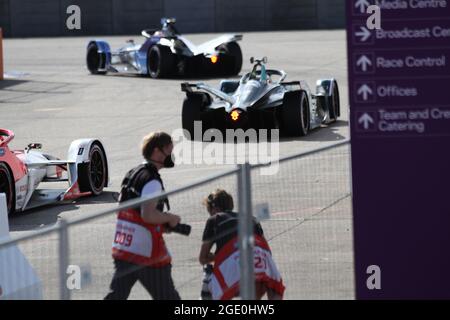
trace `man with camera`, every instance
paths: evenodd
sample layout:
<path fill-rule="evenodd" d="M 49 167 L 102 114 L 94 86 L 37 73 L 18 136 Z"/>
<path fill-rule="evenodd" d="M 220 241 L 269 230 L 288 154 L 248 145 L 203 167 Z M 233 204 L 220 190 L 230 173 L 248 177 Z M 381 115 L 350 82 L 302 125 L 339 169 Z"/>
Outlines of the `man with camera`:
<path fill-rule="evenodd" d="M 171 273 L 171 257 L 164 240 L 163 234 L 172 231 L 189 234 L 189 226 L 180 224 L 180 216 L 170 213 L 164 212 L 164 208 L 170 211 L 169 200 L 165 197 L 158 200 L 148 202 L 140 207 L 119 211 L 112 252 L 115 266 L 115 272 L 110 287 L 110 291 L 104 299 L 111 300 L 121 300 L 127 299 L 134 284 L 139 281 L 155 300 L 179 300 L 180 297 L 174 285 Z M 142 144 L 142 153 L 146 162 L 129 171 L 123 180 L 119 203 L 136 198 L 153 196 L 165 190 L 159 173 L 159 169 L 175 167 L 172 158 L 173 143 L 169 134 L 162 132 L 154 132 L 144 137 Z"/>
<path fill-rule="evenodd" d="M 201 296 L 202 300 L 228 300 L 239 296 L 240 267 L 239 262 L 240 253 L 238 243 L 238 219 L 239 213 L 233 212 L 234 204 L 232 196 L 223 189 L 217 189 L 208 196 L 204 201 L 209 217 L 205 225 L 199 257 L 199 261 L 204 267 L 204 275 Z M 254 235 L 254 263 L 256 300 L 260 300 L 265 294 L 269 300 L 282 300 L 285 289 L 281 275 L 272 257 L 271 249 L 266 239 L 261 225 L 254 219 L 253 223 Z M 210 252 L 215 245 L 215 252 Z"/>

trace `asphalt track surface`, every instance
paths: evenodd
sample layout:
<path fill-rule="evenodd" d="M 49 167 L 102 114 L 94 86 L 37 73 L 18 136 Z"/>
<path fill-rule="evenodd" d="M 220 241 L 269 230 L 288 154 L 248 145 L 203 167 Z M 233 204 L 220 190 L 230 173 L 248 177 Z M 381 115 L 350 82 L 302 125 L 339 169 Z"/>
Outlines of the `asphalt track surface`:
<path fill-rule="evenodd" d="M 88 40 L 95 37 L 70 38 L 8 39 L 4 41 L 5 70 L 8 78 L 0 83 L 0 127 L 12 129 L 17 135 L 11 147 L 21 149 L 31 142 L 43 143 L 45 152 L 64 158 L 71 141 L 83 137 L 99 137 L 105 145 L 110 165 L 111 185 L 102 196 L 43 208 L 16 215 L 10 219 L 10 227 L 13 235 L 19 235 L 55 224 L 59 218 L 71 219 L 116 206 L 115 199 L 125 172 L 142 161 L 139 149 L 141 138 L 150 131 L 161 129 L 170 133 L 181 127 L 181 108 L 184 95 L 179 88 L 183 79 L 153 80 L 145 77 L 116 75 L 91 76 L 85 68 L 85 50 Z M 258 171 L 252 174 L 254 203 L 269 202 L 273 219 L 262 223 L 287 287 L 286 299 L 350 299 L 354 298 L 353 279 L 352 229 L 350 194 L 348 146 L 314 156 L 281 164 L 278 173 L 272 176 L 261 176 Z M 340 85 L 342 115 L 338 122 L 314 131 L 304 138 L 283 139 L 279 146 L 280 157 L 314 149 L 344 140 L 349 136 L 348 123 L 347 64 L 345 31 L 326 31 L 245 33 L 241 44 L 244 55 L 243 73 L 250 70 L 249 58 L 267 56 L 269 60 L 269 67 L 283 69 L 288 73 L 288 81 L 305 80 L 314 88 L 316 79 L 335 77 Z M 174 279 L 182 297 L 186 299 L 198 299 L 202 271 L 197 259 L 203 225 L 207 215 L 200 201 L 210 191 L 218 187 L 225 187 L 236 195 L 236 177 L 232 176 L 172 197 L 172 211 L 181 215 L 183 220 L 193 225 L 192 235 L 188 238 L 170 234 L 167 241 L 174 258 Z M 100 299 L 105 295 L 113 270 L 109 252 L 116 218 L 112 215 L 70 230 L 70 263 L 81 266 L 86 272 L 82 289 L 73 291 L 74 299 Z M 57 235 L 52 235 L 21 244 L 22 249 L 43 281 L 45 298 L 58 298 L 57 270 Z M 161 172 L 168 190 L 233 167 L 233 165 L 202 164 L 185 164 Z M 136 36 L 122 37 L 106 37 L 112 48 L 117 48 L 130 38 L 141 40 Z M 131 293 L 131 299 L 148 299 L 148 295 L 138 283 Z M 201 34 L 188 37 L 196 44 L 209 39 L 215 34 Z M 188 79 L 218 85 L 220 79 Z"/>

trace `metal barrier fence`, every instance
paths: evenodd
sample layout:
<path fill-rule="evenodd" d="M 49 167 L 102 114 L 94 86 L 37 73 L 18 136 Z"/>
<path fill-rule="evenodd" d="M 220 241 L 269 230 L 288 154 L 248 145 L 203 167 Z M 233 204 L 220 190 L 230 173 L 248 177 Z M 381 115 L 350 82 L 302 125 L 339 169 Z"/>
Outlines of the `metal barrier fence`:
<path fill-rule="evenodd" d="M 265 203 L 270 207 L 271 217 L 261 223 L 286 286 L 285 299 L 350 299 L 354 298 L 353 268 L 349 146 L 347 140 L 332 145 L 280 159 L 278 174 L 269 176 L 260 175 L 259 170 L 267 165 L 243 165 L 209 177 L 197 182 L 151 197 L 133 200 L 103 211 L 79 218 L 59 221 L 56 225 L 4 241 L 0 243 L 0 252 L 11 246 L 18 246 L 42 282 L 42 298 L 47 299 L 100 299 L 105 296 L 114 270 L 111 255 L 111 247 L 117 211 L 137 206 L 164 196 L 170 196 L 172 210 L 182 217 L 182 222 L 192 225 L 192 232 L 189 239 L 175 234 L 165 237 L 173 258 L 173 276 L 175 284 L 183 299 L 198 299 L 201 291 L 202 269 L 197 259 L 200 246 L 203 227 L 208 216 L 201 200 L 216 188 L 226 189 L 238 201 L 240 217 L 239 228 L 241 259 L 241 299 L 251 299 L 254 295 L 252 244 L 252 228 L 250 222 L 253 205 Z M 0 255 L 0 274 L 13 274 L 22 268 L 22 260 Z M 129 299 L 147 299 L 148 295 L 142 286 L 136 284 Z M 73 286 L 72 270 L 81 270 L 81 288 Z"/>

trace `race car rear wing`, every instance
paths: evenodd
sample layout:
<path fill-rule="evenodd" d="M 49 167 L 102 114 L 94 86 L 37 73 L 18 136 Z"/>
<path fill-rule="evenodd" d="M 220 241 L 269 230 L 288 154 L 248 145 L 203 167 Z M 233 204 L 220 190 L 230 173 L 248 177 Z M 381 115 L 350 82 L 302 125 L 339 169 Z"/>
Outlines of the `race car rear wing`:
<path fill-rule="evenodd" d="M 210 55 L 216 54 L 220 46 L 227 43 L 240 41 L 243 39 L 243 35 L 239 34 L 225 34 L 201 44 L 197 46 L 192 43 L 186 38 L 180 35 L 179 34 L 178 38 L 183 41 L 186 46 L 187 46 L 194 56 L 201 55 L 209 56 Z"/>
<path fill-rule="evenodd" d="M 182 91 L 188 93 L 186 94 L 192 93 L 194 92 L 193 88 L 209 93 L 231 104 L 235 104 L 235 99 L 227 94 L 215 88 L 209 86 L 203 83 L 193 84 L 191 84 L 186 82 L 181 84 L 181 89 Z"/>
<path fill-rule="evenodd" d="M 192 88 L 197 88 L 197 85 L 195 84 L 191 84 L 187 82 L 183 82 L 185 83 L 181 83 L 181 88 L 182 92 L 187 92 L 191 93 L 193 92 Z"/>

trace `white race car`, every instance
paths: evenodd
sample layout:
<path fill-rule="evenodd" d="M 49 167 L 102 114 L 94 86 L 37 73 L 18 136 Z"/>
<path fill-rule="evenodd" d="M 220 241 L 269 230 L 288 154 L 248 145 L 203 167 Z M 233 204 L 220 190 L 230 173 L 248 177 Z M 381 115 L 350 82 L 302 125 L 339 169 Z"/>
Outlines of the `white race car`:
<path fill-rule="evenodd" d="M 72 200 L 89 195 L 99 195 L 108 184 L 108 165 L 105 150 L 101 142 L 97 139 L 82 139 L 71 142 L 68 153 L 68 160 L 61 160 L 53 156 L 36 151 L 43 146 L 36 143 L 29 144 L 25 150 L 10 150 L 8 145 L 14 137 L 14 133 L 10 130 L 0 129 L 0 193 L 6 193 L 8 214 L 25 210 L 61 201 Z M 68 187 L 63 189 L 39 189 L 38 185 L 44 182 L 68 182 Z"/>
<path fill-rule="evenodd" d="M 175 27 L 176 20 L 172 18 L 162 18 L 162 30 L 143 30 L 141 34 L 146 38 L 143 44 L 136 44 L 133 40 L 129 40 L 125 46 L 112 52 L 109 44 L 102 40 L 94 40 L 90 41 L 87 48 L 86 61 L 88 70 L 93 74 L 120 73 L 148 75 L 153 78 L 163 78 L 177 76 L 232 76 L 240 73 L 242 65 L 242 52 L 238 42 L 242 39 L 242 35 L 236 34 L 223 35 L 197 46 L 181 35 Z"/>

